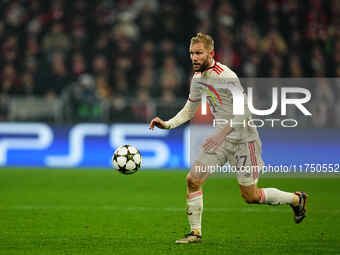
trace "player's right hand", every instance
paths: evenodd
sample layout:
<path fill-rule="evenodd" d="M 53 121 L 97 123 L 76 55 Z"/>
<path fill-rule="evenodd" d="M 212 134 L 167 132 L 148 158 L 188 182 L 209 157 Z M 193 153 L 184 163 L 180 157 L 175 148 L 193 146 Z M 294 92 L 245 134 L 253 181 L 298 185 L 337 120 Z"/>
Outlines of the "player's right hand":
<path fill-rule="evenodd" d="M 164 121 L 158 117 L 155 117 L 155 118 L 151 120 L 149 127 L 150 130 L 154 130 L 154 126 L 155 126 L 161 129 L 167 129 L 170 127 L 164 122 L 166 121 Z"/>

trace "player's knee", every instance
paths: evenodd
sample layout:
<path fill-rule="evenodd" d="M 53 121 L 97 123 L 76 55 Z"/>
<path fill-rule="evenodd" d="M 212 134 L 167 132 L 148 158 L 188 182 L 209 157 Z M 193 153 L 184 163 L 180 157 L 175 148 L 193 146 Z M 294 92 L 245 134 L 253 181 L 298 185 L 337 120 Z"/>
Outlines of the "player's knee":
<path fill-rule="evenodd" d="M 249 204 L 259 203 L 260 199 L 260 198 L 257 194 L 247 193 L 241 193 L 241 195 L 245 202 Z"/>
<path fill-rule="evenodd" d="M 189 191 L 195 191 L 200 189 L 201 187 L 201 180 L 199 178 L 195 178 L 189 175 L 187 175 L 186 179 Z"/>

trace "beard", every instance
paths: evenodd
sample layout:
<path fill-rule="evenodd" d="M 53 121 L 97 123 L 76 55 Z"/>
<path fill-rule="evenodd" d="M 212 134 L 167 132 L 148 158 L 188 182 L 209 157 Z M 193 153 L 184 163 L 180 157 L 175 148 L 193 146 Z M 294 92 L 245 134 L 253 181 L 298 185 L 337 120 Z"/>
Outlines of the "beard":
<path fill-rule="evenodd" d="M 193 62 L 192 66 L 193 64 L 193 70 L 196 72 L 202 72 L 209 68 L 209 61 L 208 56 L 203 62 L 202 64 L 195 65 Z"/>

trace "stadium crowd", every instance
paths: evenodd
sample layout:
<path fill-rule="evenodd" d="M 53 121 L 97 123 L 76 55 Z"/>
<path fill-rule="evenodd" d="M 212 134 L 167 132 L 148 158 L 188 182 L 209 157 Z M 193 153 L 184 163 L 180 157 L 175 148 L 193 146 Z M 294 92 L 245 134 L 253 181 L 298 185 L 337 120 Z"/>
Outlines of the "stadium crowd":
<path fill-rule="evenodd" d="M 190 0 L 186 1 L 164 0 L 108 0 L 96 1 L 76 0 L 72 1 L 60 0 L 2 0 L 0 6 L 0 68 L 1 72 L 0 97 L 0 119 L 5 120 L 10 99 L 15 96 L 40 96 L 52 101 L 59 98 L 66 106 L 63 113 L 70 119 L 85 120 L 99 120 L 102 115 L 102 109 L 106 109 L 106 120 L 132 121 L 147 121 L 157 112 L 165 118 L 172 116 L 182 104 L 187 96 L 189 84 L 192 73 L 188 52 L 189 40 L 198 31 L 211 34 L 215 40 L 216 59 L 227 65 L 241 77 L 291 77 L 295 78 L 310 77 L 340 77 L 340 0 L 266 0 L 262 1 L 250 0 L 229 1 L 225 0 Z M 313 115 L 314 125 L 318 127 L 340 127 L 340 84 L 326 80 L 311 87 L 313 98 Z"/>

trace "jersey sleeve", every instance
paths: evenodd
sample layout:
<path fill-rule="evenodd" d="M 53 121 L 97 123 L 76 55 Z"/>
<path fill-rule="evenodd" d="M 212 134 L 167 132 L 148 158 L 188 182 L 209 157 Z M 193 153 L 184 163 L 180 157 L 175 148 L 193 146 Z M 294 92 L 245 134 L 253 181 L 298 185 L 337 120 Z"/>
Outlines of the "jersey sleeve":
<path fill-rule="evenodd" d="M 167 125 L 169 129 L 171 129 L 175 128 L 192 119 L 194 116 L 196 112 L 198 107 L 201 104 L 193 102 L 192 102 L 188 100 L 187 101 L 185 105 L 174 117 L 167 121 L 166 122 Z"/>
<path fill-rule="evenodd" d="M 191 82 L 189 95 L 188 100 L 191 102 L 200 102 L 201 100 L 201 90 L 200 86 L 198 82 L 196 82 L 197 78 L 196 79 L 195 74 Z"/>

